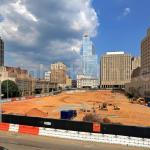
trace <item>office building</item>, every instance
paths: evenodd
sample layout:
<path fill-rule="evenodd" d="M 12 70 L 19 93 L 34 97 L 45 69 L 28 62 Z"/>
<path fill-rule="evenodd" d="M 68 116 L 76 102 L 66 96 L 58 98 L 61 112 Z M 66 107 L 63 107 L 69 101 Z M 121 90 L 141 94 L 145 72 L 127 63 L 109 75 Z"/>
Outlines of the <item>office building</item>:
<path fill-rule="evenodd" d="M 93 78 L 98 78 L 98 58 L 95 52 L 95 49 L 93 44 L 91 40 L 90 39 L 89 35 L 85 34 L 83 37 L 83 44 L 81 56 L 82 60 L 82 74 L 86 76 L 91 76 Z"/>
<path fill-rule="evenodd" d="M 2 39 L 1 38 L 0 36 L 0 66 L 4 66 L 4 43 Z"/>
<path fill-rule="evenodd" d="M 147 31 L 147 33 L 146 37 L 142 40 L 141 45 L 141 67 L 138 68 L 133 71 L 131 78 L 131 82 L 127 83 L 125 87 L 126 92 L 134 95 L 135 96 L 139 96 L 143 97 L 148 98 L 150 99 L 150 27 Z"/>
<path fill-rule="evenodd" d="M 32 80 L 33 80 L 31 76 L 29 75 L 27 70 L 19 68 L 4 66 L 2 67 L 0 67 L 0 78 L 1 82 L 6 80 L 10 80 L 14 81 L 17 85 L 22 94 L 22 96 L 32 95 L 34 92 L 34 90 L 32 86 Z"/>
<path fill-rule="evenodd" d="M 72 80 L 70 76 L 66 75 L 66 87 L 68 88 L 72 88 Z"/>
<path fill-rule="evenodd" d="M 27 96 L 36 94 L 37 90 L 39 94 L 49 93 L 50 89 L 55 89 L 57 86 L 57 84 L 50 83 L 50 81 L 45 80 L 41 80 L 34 78 L 30 76 L 27 70 L 19 68 L 5 66 L 1 66 L 3 67 L 0 67 L 0 81 L 2 82 L 6 80 L 10 80 L 15 82 L 16 83 L 18 87 L 21 92 L 22 96 Z"/>
<path fill-rule="evenodd" d="M 77 88 L 77 80 L 72 80 L 72 88 Z"/>
<path fill-rule="evenodd" d="M 142 40 L 141 47 L 141 64 L 142 74 L 150 74 L 150 27 L 147 32 L 147 36 Z"/>
<path fill-rule="evenodd" d="M 133 70 L 139 67 L 141 67 L 141 57 L 139 56 L 137 57 L 132 57 L 131 62 L 132 63 L 131 67 L 132 73 L 133 71 Z"/>
<path fill-rule="evenodd" d="M 130 82 L 131 78 L 131 56 L 122 52 L 108 52 L 103 56 L 101 58 L 100 64 L 101 68 L 100 73 L 101 87 L 104 88 L 124 88 L 126 83 Z"/>
<path fill-rule="evenodd" d="M 79 75 L 77 75 L 77 88 L 92 88 L 90 89 L 94 88 L 98 88 L 99 84 L 99 80 L 96 78 L 91 78 L 91 76 Z"/>
<path fill-rule="evenodd" d="M 52 72 L 49 71 L 45 72 L 44 77 L 44 78 L 46 81 L 50 81 L 50 77 L 51 73 Z"/>
<path fill-rule="evenodd" d="M 50 68 L 51 73 L 50 77 L 52 77 L 50 79 L 51 83 L 56 83 L 59 85 L 57 86 L 64 87 L 66 83 L 67 68 L 67 67 L 64 63 L 60 62 L 58 62 L 54 64 L 51 64 L 51 68 L 50 66 L 51 70 Z"/>

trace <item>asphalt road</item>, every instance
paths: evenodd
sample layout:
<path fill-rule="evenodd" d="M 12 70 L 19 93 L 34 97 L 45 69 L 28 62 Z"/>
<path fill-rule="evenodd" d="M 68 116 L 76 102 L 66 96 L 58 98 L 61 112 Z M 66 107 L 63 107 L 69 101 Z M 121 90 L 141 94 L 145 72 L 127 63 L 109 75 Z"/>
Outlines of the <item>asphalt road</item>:
<path fill-rule="evenodd" d="M 144 150 L 144 149 L 140 148 L 123 146 L 119 145 L 102 144 L 100 143 L 88 142 L 76 141 L 63 139 L 48 137 L 35 136 L 27 135 L 21 135 L 13 133 L 0 132 L 0 145 L 10 150 Z M 146 148 L 145 150 L 148 150 Z"/>

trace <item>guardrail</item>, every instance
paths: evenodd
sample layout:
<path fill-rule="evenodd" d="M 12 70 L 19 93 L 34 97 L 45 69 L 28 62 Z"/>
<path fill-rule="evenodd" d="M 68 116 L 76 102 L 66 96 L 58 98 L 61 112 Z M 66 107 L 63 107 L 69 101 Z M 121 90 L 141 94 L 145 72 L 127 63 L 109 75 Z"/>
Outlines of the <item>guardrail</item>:
<path fill-rule="evenodd" d="M 20 125 L 16 124 L 0 123 L 0 130 L 4 131 L 8 131 L 23 134 L 30 134 L 35 135 L 46 136 L 62 138 L 70 139 L 74 140 L 78 140 L 102 143 L 117 144 L 125 145 L 129 146 L 140 147 L 150 148 L 150 139 L 144 138 L 131 137 L 125 136 L 115 135 L 96 133 L 82 132 L 66 130 L 62 130 L 58 129 L 50 128 L 37 127 Z"/>

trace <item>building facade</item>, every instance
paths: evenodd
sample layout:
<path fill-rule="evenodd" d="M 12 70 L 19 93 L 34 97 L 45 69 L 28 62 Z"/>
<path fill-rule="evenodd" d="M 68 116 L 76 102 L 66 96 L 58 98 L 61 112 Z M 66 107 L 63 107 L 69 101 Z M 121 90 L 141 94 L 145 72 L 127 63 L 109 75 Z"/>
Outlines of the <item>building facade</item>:
<path fill-rule="evenodd" d="M 125 83 L 126 83 L 130 82 L 131 78 L 131 56 L 122 52 L 107 52 L 106 55 L 102 56 L 101 59 L 100 64 L 101 68 L 100 73 L 100 77 L 101 87 L 104 88 L 125 88 Z"/>
<path fill-rule="evenodd" d="M 92 88 L 90 89 L 94 88 L 98 88 L 99 84 L 99 80 L 96 78 L 91 78 L 91 76 L 79 75 L 77 75 L 77 88 Z"/>
<path fill-rule="evenodd" d="M 45 72 L 44 77 L 44 78 L 46 81 L 50 81 L 51 76 L 50 78 L 51 74 L 51 73 L 52 72 L 49 71 Z"/>
<path fill-rule="evenodd" d="M 95 49 L 93 44 L 91 40 L 90 39 L 90 38 L 86 33 L 83 37 L 83 44 L 81 57 L 82 59 L 82 74 L 84 74 L 86 76 L 90 76 L 94 78 L 98 78 L 98 58 L 95 52 Z"/>
<path fill-rule="evenodd" d="M 130 82 L 125 85 L 125 89 L 127 93 L 133 94 L 135 96 L 139 96 L 143 97 L 148 98 L 150 99 L 150 27 L 147 32 L 147 33 L 146 37 L 142 40 L 141 45 L 141 67 L 138 68 L 133 71 L 131 78 L 131 82 Z"/>
<path fill-rule="evenodd" d="M 0 36 L 0 66 L 4 66 L 4 43 L 2 39 L 1 38 Z"/>
<path fill-rule="evenodd" d="M 141 67 L 141 57 L 140 56 L 138 57 L 132 57 L 131 62 L 132 63 L 131 68 L 132 72 L 134 72 L 132 71 L 139 67 Z"/>
<path fill-rule="evenodd" d="M 67 67 L 64 63 L 60 62 L 58 62 L 54 64 L 51 64 L 51 68 L 50 66 L 51 70 L 50 68 L 51 73 L 50 78 L 51 76 L 50 80 L 52 83 L 56 83 L 59 85 L 57 86 L 64 87 L 66 83 L 67 68 Z"/>
<path fill-rule="evenodd" d="M 34 93 L 33 89 L 32 84 L 33 79 L 31 77 L 28 73 L 28 71 L 23 69 L 19 68 L 4 66 L 2 67 L 0 67 L 0 76 L 1 74 L 0 78 L 1 82 L 6 80 L 10 80 L 14 81 L 17 85 L 22 94 L 22 96 L 32 95 L 33 91 Z"/>
<path fill-rule="evenodd" d="M 70 76 L 66 75 L 66 87 L 68 88 L 72 88 L 72 80 Z"/>
<path fill-rule="evenodd" d="M 141 64 L 142 74 L 150 74 L 150 27 L 147 32 L 147 36 L 142 40 L 141 47 Z"/>
<path fill-rule="evenodd" d="M 77 88 L 77 80 L 72 80 L 72 88 Z"/>
<path fill-rule="evenodd" d="M 36 79 L 30 76 L 27 70 L 19 68 L 3 66 L 4 67 L 0 67 L 0 81 L 2 82 L 6 80 L 10 80 L 15 82 L 17 85 L 23 97 L 24 96 L 28 96 L 36 94 L 36 92 L 37 90 L 40 94 L 49 93 L 51 89 L 53 89 L 57 88 L 57 84 L 54 84 L 49 81 L 45 80 Z"/>

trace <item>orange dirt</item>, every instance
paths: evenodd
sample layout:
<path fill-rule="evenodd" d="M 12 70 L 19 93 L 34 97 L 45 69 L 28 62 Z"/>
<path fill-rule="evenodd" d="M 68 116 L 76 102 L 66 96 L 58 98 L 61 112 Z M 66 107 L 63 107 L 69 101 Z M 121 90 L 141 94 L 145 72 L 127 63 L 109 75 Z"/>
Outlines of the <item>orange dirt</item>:
<path fill-rule="evenodd" d="M 44 117 L 48 116 L 50 118 L 60 118 L 60 110 L 67 109 L 76 109 L 78 114 L 75 120 L 82 120 L 83 116 L 87 113 L 81 112 L 80 109 L 83 109 L 90 110 L 90 112 L 94 112 L 93 111 L 92 107 L 94 107 L 96 111 L 96 113 L 103 117 L 107 117 L 108 118 L 114 123 L 119 123 L 129 125 L 150 126 L 150 108 L 147 107 L 142 105 L 129 103 L 129 102 L 128 98 L 124 96 L 124 94 L 117 93 L 113 93 L 110 91 L 88 91 L 84 92 L 65 92 L 58 95 L 46 97 L 37 98 L 29 99 L 30 100 L 17 101 L 3 104 L 2 107 L 4 113 L 9 114 L 17 114 L 26 115 L 29 113 L 30 116 Z M 101 103 L 105 102 L 109 104 L 114 104 L 120 107 L 120 110 L 113 110 L 113 106 L 108 106 L 108 111 L 100 110 L 98 108 Z M 33 116 L 32 114 L 33 111 Z"/>

